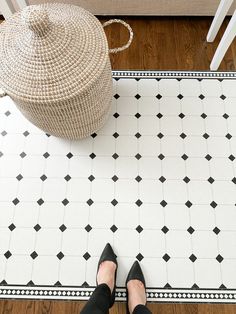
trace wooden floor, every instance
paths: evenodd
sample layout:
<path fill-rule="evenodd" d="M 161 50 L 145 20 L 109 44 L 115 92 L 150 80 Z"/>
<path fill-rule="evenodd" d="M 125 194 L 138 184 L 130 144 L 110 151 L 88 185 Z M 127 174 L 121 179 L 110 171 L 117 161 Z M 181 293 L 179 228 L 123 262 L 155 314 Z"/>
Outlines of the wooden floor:
<path fill-rule="evenodd" d="M 163 17 L 133 18 L 123 18 L 132 26 L 134 33 L 134 39 L 130 48 L 126 51 L 111 56 L 112 69 L 139 70 L 209 70 L 209 65 L 220 38 L 229 20 L 225 22 L 214 44 L 210 44 L 206 42 L 206 35 L 212 19 L 195 17 L 184 18 L 178 17 L 173 18 Z M 12 301 L 2 300 L 0 303 L 0 314 L 71 314 L 80 313 L 84 303 L 83 302 L 41 301 Z M 236 305 L 180 304 L 149 304 L 148 306 L 153 314 L 236 314 Z M 124 44 L 128 38 L 128 33 L 122 26 L 114 24 L 106 28 L 106 31 L 110 47 L 115 47 Z M 226 71 L 235 71 L 236 67 L 236 40 L 231 46 L 224 59 L 219 70 Z M 125 303 L 117 303 L 109 314 L 125 314 Z M 108 18 L 100 17 L 101 22 Z"/>

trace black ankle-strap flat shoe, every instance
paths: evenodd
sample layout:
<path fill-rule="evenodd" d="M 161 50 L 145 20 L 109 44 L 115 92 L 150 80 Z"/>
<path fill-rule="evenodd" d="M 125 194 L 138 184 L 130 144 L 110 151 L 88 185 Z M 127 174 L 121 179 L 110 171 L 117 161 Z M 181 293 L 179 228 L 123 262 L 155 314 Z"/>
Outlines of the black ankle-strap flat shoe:
<path fill-rule="evenodd" d="M 130 280 L 138 280 L 142 282 L 144 286 L 146 292 L 146 285 L 144 276 L 142 270 L 138 261 L 135 261 L 132 266 L 128 274 L 126 281 L 126 289 L 127 301 L 126 305 L 127 314 L 130 314 L 128 305 L 129 299 L 128 290 L 127 285 Z"/>
<path fill-rule="evenodd" d="M 115 275 L 114 282 L 114 288 L 111 294 L 111 298 L 110 307 L 112 307 L 115 301 L 116 283 L 117 271 L 118 265 L 117 261 L 117 257 L 114 252 L 110 244 L 108 243 L 107 243 L 101 255 L 98 263 L 97 272 L 98 274 L 99 268 L 102 262 L 109 261 L 114 262 L 116 265 Z"/>

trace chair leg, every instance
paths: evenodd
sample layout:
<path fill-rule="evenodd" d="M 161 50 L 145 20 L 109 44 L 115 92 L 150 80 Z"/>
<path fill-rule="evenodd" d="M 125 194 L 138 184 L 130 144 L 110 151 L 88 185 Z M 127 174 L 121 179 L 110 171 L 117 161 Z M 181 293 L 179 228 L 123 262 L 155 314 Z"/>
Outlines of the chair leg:
<path fill-rule="evenodd" d="M 5 19 L 6 19 L 12 15 L 13 13 L 12 8 L 9 4 L 8 0 L 1 0 L 1 12 Z"/>
<path fill-rule="evenodd" d="M 220 26 L 221 26 L 226 15 L 229 9 L 233 2 L 233 0 L 221 0 L 220 4 L 218 8 L 213 21 L 207 35 L 207 42 L 213 42 L 219 30 Z"/>
<path fill-rule="evenodd" d="M 210 68 L 210 69 L 214 71 L 217 70 L 224 56 L 230 45 L 234 39 L 236 35 L 236 9 L 230 21 L 224 34 L 216 51 L 211 63 Z"/>

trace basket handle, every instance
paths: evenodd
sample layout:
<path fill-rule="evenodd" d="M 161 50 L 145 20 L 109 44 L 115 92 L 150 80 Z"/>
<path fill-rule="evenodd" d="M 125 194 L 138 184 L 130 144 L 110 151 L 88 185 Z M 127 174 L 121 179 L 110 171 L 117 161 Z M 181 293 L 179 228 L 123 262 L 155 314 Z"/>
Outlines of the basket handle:
<path fill-rule="evenodd" d="M 103 27 L 105 27 L 111 24 L 115 23 L 119 23 L 123 25 L 128 29 L 129 33 L 129 38 L 128 42 L 124 45 L 120 47 L 115 48 L 111 48 L 109 49 L 109 53 L 116 53 L 124 50 L 128 48 L 130 45 L 133 39 L 133 31 L 129 24 L 128 24 L 122 20 L 118 19 L 113 19 L 106 21 L 103 25 Z"/>
<path fill-rule="evenodd" d="M 0 87 L 0 98 L 6 96 L 7 94 L 8 93 L 4 92 Z"/>

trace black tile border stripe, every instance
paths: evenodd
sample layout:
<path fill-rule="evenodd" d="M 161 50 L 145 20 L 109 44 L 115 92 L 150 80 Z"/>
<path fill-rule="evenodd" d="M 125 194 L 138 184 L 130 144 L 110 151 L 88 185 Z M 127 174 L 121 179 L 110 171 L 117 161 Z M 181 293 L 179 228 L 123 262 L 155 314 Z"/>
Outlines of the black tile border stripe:
<path fill-rule="evenodd" d="M 175 78 L 180 79 L 185 78 L 206 79 L 229 79 L 236 78 L 236 71 L 234 72 L 223 72 L 201 71 L 152 71 L 154 70 L 146 71 L 125 71 L 120 70 L 118 71 L 112 71 L 113 77 L 114 78 L 159 78 L 157 79 L 166 78 Z"/>
<path fill-rule="evenodd" d="M 162 303 L 200 303 L 229 303 L 233 304 L 236 303 L 236 290 L 206 289 L 159 289 L 147 288 L 147 297 L 148 301 Z M 22 286 L 14 286 L 8 285 L 0 287 L 0 299 L 31 299 L 64 300 L 88 300 L 94 289 L 94 287 L 85 288 L 67 287 L 33 286 L 34 287 Z M 116 299 L 118 301 L 126 301 L 126 294 L 125 289 L 117 288 Z"/>

